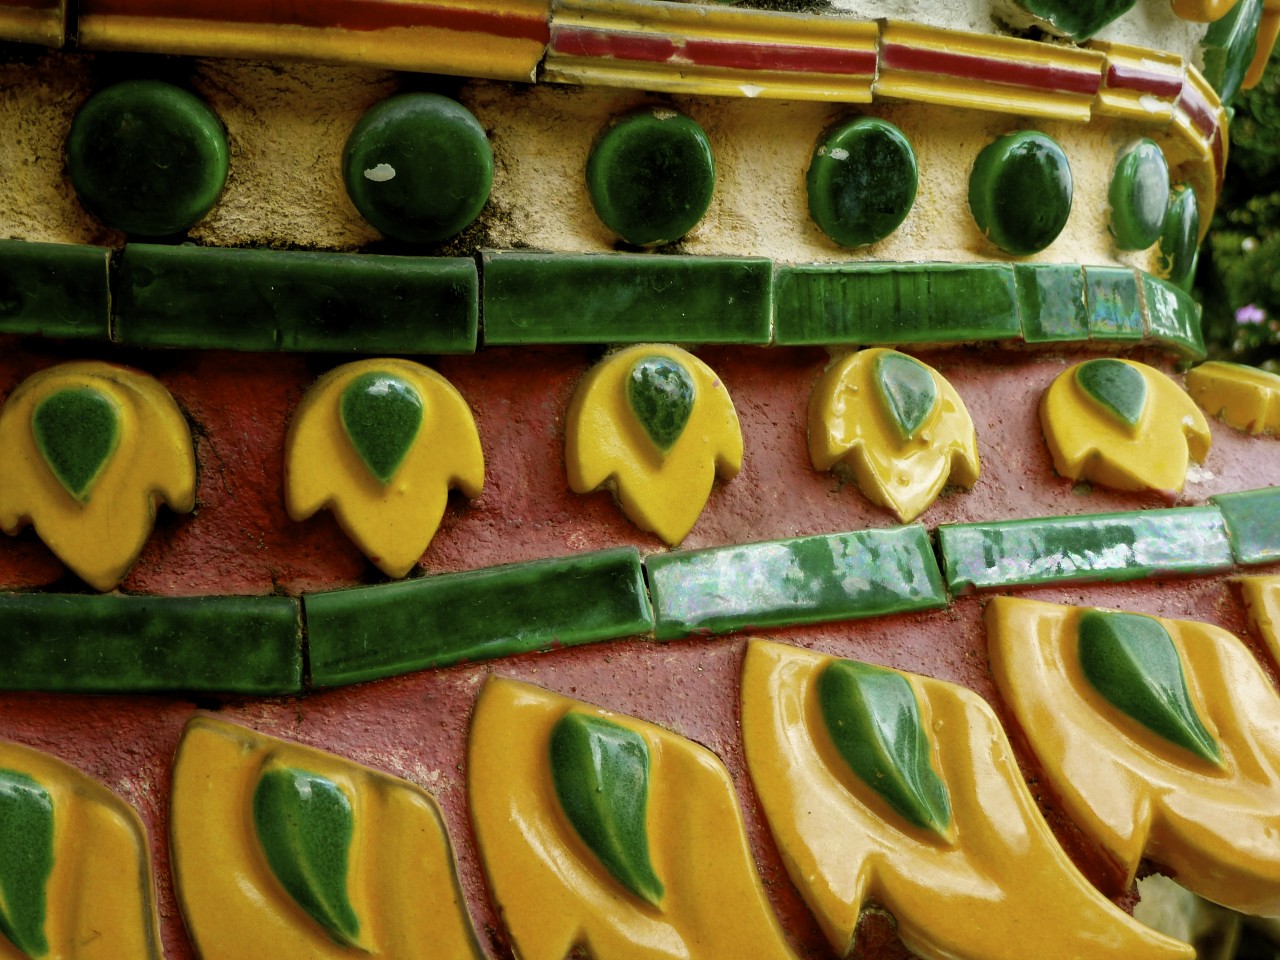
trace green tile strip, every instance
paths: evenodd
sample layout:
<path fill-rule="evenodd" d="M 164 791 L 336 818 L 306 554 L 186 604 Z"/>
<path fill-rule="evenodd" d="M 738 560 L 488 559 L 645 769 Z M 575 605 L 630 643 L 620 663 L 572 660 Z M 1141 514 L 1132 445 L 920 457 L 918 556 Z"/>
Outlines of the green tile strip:
<path fill-rule="evenodd" d="M 0 240 L 0 334 L 34 335 L 60 339 L 82 339 L 107 340 L 109 336 L 110 306 L 109 285 L 111 249 L 92 246 Z"/>
<path fill-rule="evenodd" d="M 1280 486 L 1250 491 L 1220 495 L 1209 498 L 1224 515 L 1233 556 L 1236 562 L 1243 565 L 1254 565 L 1280 561 Z"/>
<path fill-rule="evenodd" d="M 299 600 L 280 597 L 205 597 L 191 598 L 8 593 L 0 595 L 0 689 L 87 693 L 134 693 L 173 692 L 266 695 L 298 694 L 302 689 L 302 632 Z"/>
<path fill-rule="evenodd" d="M 715 634 L 750 628 L 764 628 L 870 617 L 892 613 L 943 608 L 948 601 L 926 528 L 913 526 L 751 544 L 650 556 L 645 562 L 657 620 L 656 637 L 660 640 L 676 639 L 696 633 Z"/>
<path fill-rule="evenodd" d="M 1145 335 L 1145 320 L 1143 315 L 1138 272 L 1132 269 L 1087 266 L 1084 268 L 1090 339 L 1096 340 L 1140 341 Z"/>
<path fill-rule="evenodd" d="M 620 548 L 567 557 L 428 577 L 395 583 L 306 595 L 303 600 L 308 630 L 312 683 L 320 688 L 392 676 L 427 668 L 649 633 L 653 623 L 637 549 Z"/>
<path fill-rule="evenodd" d="M 1083 268 L 1073 265 L 1019 265 L 1015 266 L 1019 310 L 1022 318 L 1023 337 L 1027 343 L 1077 342 L 1089 340 L 1089 315 L 1085 297 L 1085 278 Z"/>
<path fill-rule="evenodd" d="M 1205 573 L 1232 568 L 1233 559 L 1222 514 L 1216 507 L 1199 507 L 939 526 L 937 534 L 949 589 L 956 594 L 969 590 L 1087 580 L 1127 581 L 1155 575 Z"/>
<path fill-rule="evenodd" d="M 1168 348 L 1191 359 L 1202 359 L 1207 356 L 1201 322 L 1202 311 L 1200 305 L 1186 292 L 1173 284 L 1144 274 L 1142 278 L 1145 310 L 1148 324 L 1147 337 L 1157 345 Z"/>

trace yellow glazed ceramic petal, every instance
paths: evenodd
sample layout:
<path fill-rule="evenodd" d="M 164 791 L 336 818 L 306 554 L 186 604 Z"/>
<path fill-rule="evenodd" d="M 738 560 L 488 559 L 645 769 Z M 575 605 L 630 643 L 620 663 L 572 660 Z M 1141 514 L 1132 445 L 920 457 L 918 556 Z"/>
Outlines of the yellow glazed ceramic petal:
<path fill-rule="evenodd" d="M 1186 375 L 1187 391 L 1200 407 L 1213 416 L 1219 417 L 1235 429 L 1255 434 L 1280 432 L 1280 376 L 1257 368 L 1227 362 L 1211 361 L 1200 365 Z"/>
<path fill-rule="evenodd" d="M 760 960 L 786 960 L 793 956 L 770 909 L 752 861 L 731 781 L 721 763 L 707 750 L 655 726 L 595 708 L 522 683 L 494 677 L 482 691 L 474 715 L 469 743 L 469 794 L 474 824 L 488 879 L 520 960 L 562 960 L 580 946 L 595 960 L 703 960 L 738 957 Z M 650 755 L 647 825 L 651 864 L 664 889 L 658 907 L 633 894 L 609 874 L 574 830 L 560 806 L 550 772 L 549 745 L 553 728 L 570 710 L 606 720 L 641 737 Z"/>
<path fill-rule="evenodd" d="M 1180 657 L 1190 703 L 1220 752 L 1221 765 L 1210 763 L 1172 743 L 1118 710 L 1085 678 L 1077 650 L 1081 608 L 1000 597 L 989 603 L 986 618 L 993 676 L 1066 812 L 1118 867 L 1124 887 L 1131 883 L 1142 858 L 1149 858 L 1193 892 L 1242 912 L 1264 915 L 1280 914 L 1280 700 L 1256 661 L 1238 639 L 1211 624 L 1155 619 L 1168 633 Z"/>
<path fill-rule="evenodd" d="M 300 522 L 322 508 L 332 509 L 344 531 L 378 568 L 391 577 L 403 577 L 421 557 L 433 537 L 444 514 L 449 488 L 458 487 L 471 499 L 481 494 L 484 478 L 483 453 L 474 420 L 466 401 L 446 379 L 423 365 L 399 359 L 373 359 L 342 365 L 320 378 L 302 400 L 294 416 L 286 442 L 285 473 L 286 502 L 290 516 Z M 363 460 L 342 422 L 343 393 L 356 380 L 370 374 L 386 374 L 412 386 L 422 402 L 421 427 L 388 483 L 380 482 Z"/>
<path fill-rule="evenodd" d="M 885 349 L 869 349 L 850 354 L 832 363 L 815 386 L 809 403 L 808 430 L 810 456 L 815 469 L 827 470 L 843 462 L 867 498 L 894 512 L 902 523 L 911 522 L 930 506 L 948 480 L 969 489 L 977 481 L 980 469 L 975 429 L 967 410 L 954 388 L 936 370 L 913 361 L 934 380 L 937 398 L 933 409 L 914 436 L 906 440 L 881 401 L 875 367 L 882 356 L 903 356 Z"/>
<path fill-rule="evenodd" d="M 1280 34 L 1280 3 L 1275 0 L 1265 0 L 1263 13 L 1261 18 L 1257 35 L 1255 53 L 1242 83 L 1242 89 L 1251 89 L 1259 83 L 1268 66 L 1273 49 Z"/>
<path fill-rule="evenodd" d="M 1115 489 L 1131 491 L 1154 490 L 1172 498 L 1183 490 L 1189 458 L 1198 463 L 1206 457 L 1211 443 L 1211 431 L 1201 411 L 1173 381 L 1153 368 L 1130 360 L 1108 360 L 1096 362 L 1123 364 L 1138 372 L 1146 383 L 1146 402 L 1135 425 L 1129 426 L 1112 415 L 1084 391 L 1077 379 L 1078 364 L 1059 375 L 1043 396 L 1040 407 L 1041 425 L 1058 473 L 1073 480 L 1085 480 Z"/>
<path fill-rule="evenodd" d="M 5 450 L 6 468 L 0 472 L 0 528 L 13 535 L 29 522 L 52 552 L 78 576 L 97 590 L 110 590 L 119 584 L 135 561 L 153 528 L 158 503 L 164 502 L 177 512 L 190 512 L 195 502 L 195 459 L 189 429 L 175 401 L 158 381 L 138 371 L 93 360 L 60 364 L 29 377 L 14 390 L 0 413 L 0 449 Z M 33 415 L 44 401 L 55 394 L 88 389 L 107 399 L 117 415 L 118 441 L 86 495 L 76 498 L 59 480 L 38 447 L 33 430 Z"/>
<path fill-rule="evenodd" d="M 62 960 L 161 960 L 161 953 L 150 862 L 150 848 L 144 828 L 133 808 L 94 780 L 45 753 L 11 743 L 0 743 L 0 775 L 9 786 L 17 781 L 44 795 L 52 814 L 52 862 L 43 891 L 44 921 L 36 926 L 47 945 L 46 957 Z M 0 956 L 8 960 L 27 960 L 27 956 L 0 933 Z M 10 921 L 21 911 L 16 895 L 2 908 Z M 41 899 L 38 891 L 22 890 L 19 896 L 29 904 Z M 15 838 L 0 838 L 0 844 L 13 856 Z M 40 836 L 27 822 L 25 842 Z M 13 814 L 12 795 L 6 797 L 6 813 Z M 14 863 L 0 864 L 1 872 L 9 873 Z M 6 816 L 5 827 L 15 822 Z M 30 926 L 19 921 L 19 929 Z"/>
<path fill-rule="evenodd" d="M 624 514 L 641 529 L 653 532 L 671 546 L 679 544 L 693 527 L 709 497 L 716 474 L 730 480 L 742 469 L 743 445 L 738 419 L 728 392 L 713 370 L 689 353 L 673 346 L 651 344 L 632 347 L 613 354 L 590 371 L 580 384 L 569 409 L 566 426 L 566 466 L 571 490 L 585 494 L 612 483 Z M 637 362 L 656 357 L 677 363 L 686 373 L 693 386 L 692 408 L 677 438 L 665 452 L 647 433 L 628 400 L 628 380 Z"/>
<path fill-rule="evenodd" d="M 931 732 L 936 766 L 950 796 L 953 821 L 949 837 L 905 825 L 864 782 L 850 776 L 825 729 L 816 693 L 817 677 L 833 658 L 779 644 L 751 640 L 745 661 L 742 685 L 742 725 L 747 760 L 756 789 L 787 869 L 839 956 L 849 956 L 863 904 L 873 900 L 894 915 L 900 937 L 915 955 L 932 960 L 1053 960 L 1193 957 L 1191 948 L 1140 925 L 1100 895 L 1076 869 L 1054 839 L 1024 783 L 1007 740 L 993 712 L 976 694 L 955 685 L 906 674 L 921 711 L 921 727 Z"/>
<path fill-rule="evenodd" d="M 1265 643 L 1275 663 L 1280 664 L 1280 575 L 1255 577 L 1243 577 L 1238 580 L 1252 629 Z"/>
<path fill-rule="evenodd" d="M 1211 22 L 1223 18 L 1240 0 L 1172 0 L 1172 4 L 1175 14 L 1184 19 L 1199 22 Z"/>
<path fill-rule="evenodd" d="M 170 829 L 173 866 L 183 917 L 202 960 L 314 960 L 358 956 L 386 957 L 398 960 L 481 960 L 458 884 L 452 851 L 438 810 L 430 795 L 416 786 L 324 752 L 268 737 L 209 717 L 196 717 L 186 726 L 175 761 Z M 345 896 L 359 923 L 354 949 L 337 943 L 288 892 L 272 869 L 255 827 L 255 795 L 263 774 L 299 770 L 334 783 L 349 803 L 353 828 L 348 851 Z"/>

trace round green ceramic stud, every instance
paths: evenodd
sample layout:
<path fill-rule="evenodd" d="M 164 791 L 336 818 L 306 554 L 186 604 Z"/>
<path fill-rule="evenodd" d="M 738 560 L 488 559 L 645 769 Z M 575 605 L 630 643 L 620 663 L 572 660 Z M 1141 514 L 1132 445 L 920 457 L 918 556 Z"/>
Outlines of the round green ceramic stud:
<path fill-rule="evenodd" d="M 87 210 L 110 227 L 144 237 L 163 237 L 186 231 L 210 210 L 220 195 L 228 174 L 228 150 L 225 132 L 214 112 L 192 93 L 171 84 L 150 79 L 120 82 L 97 93 L 84 104 L 74 118 L 67 143 L 67 166 L 72 185 Z"/>
<path fill-rule="evenodd" d="M 437 94 L 411 93 L 393 96 L 370 108 L 351 131 L 343 155 L 343 174 L 349 197 L 364 218 L 385 235 L 413 243 L 439 242 L 456 234 L 473 222 L 489 198 L 493 175 L 493 156 L 485 132 L 471 112 L 455 101 Z"/>
<path fill-rule="evenodd" d="M 601 221 L 628 242 L 637 245 L 650 245 L 679 239 L 697 224 L 709 206 L 715 183 L 715 166 L 710 144 L 703 130 L 695 121 L 667 107 L 649 107 L 629 114 L 616 121 L 600 136 L 593 148 L 587 166 L 587 182 L 591 200 Z"/>
<path fill-rule="evenodd" d="M 913 205 L 918 185 L 918 173 L 915 155 L 909 142 L 897 127 L 883 120 L 868 117 L 849 121 L 828 132 L 817 147 L 807 174 L 809 210 L 814 221 L 831 239 L 842 246 L 853 247 L 874 243 L 888 236 L 902 223 Z"/>
<path fill-rule="evenodd" d="M 1159 270 L 1174 284 L 1183 285 L 1191 275 L 1195 261 L 1199 239 L 1199 218 L 1198 199 L 1194 188 L 1186 184 L 1182 184 L 1174 189 L 1159 239 Z"/>
<path fill-rule="evenodd" d="M 1123 250 L 1142 250 L 1151 246 L 1160 236 L 1169 202 L 1170 188 L 1168 164 L 1159 146 L 1145 138 L 1126 150 L 1117 162 L 1109 192 L 1111 209 L 1110 228 L 1118 247 Z"/>
<path fill-rule="evenodd" d="M 1044 249 L 1056 239 L 1067 222 L 1072 205 L 1072 176 L 1066 155 L 1054 140 L 1038 131 L 1021 131 L 1000 137 L 984 148 L 977 158 L 970 176 L 969 191 L 970 208 L 980 230 L 996 245 L 1012 255 L 1029 255 Z"/>

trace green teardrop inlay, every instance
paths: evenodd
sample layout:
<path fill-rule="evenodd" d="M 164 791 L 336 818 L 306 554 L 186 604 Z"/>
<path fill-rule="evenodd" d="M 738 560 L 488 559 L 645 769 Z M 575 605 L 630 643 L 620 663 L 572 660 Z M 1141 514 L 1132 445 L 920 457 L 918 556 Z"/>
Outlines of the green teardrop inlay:
<path fill-rule="evenodd" d="M 883 798 L 894 810 L 913 825 L 943 835 L 952 823 L 948 790 L 930 763 L 930 744 L 920 720 L 919 707 L 909 682 L 904 676 L 892 670 L 848 660 L 836 660 L 823 669 L 817 678 L 817 696 L 825 726 L 838 752 L 855 774 Z"/>
<path fill-rule="evenodd" d="M 627 378 L 627 400 L 634 414 L 654 444 L 664 453 L 668 452 L 681 435 L 690 417 L 695 400 L 695 386 L 689 372 L 677 361 L 661 356 L 640 358 L 632 367 Z"/>
<path fill-rule="evenodd" d="M 71 496 L 81 503 L 87 502 L 94 486 L 120 441 L 120 420 L 117 405 L 110 397 L 92 387 L 76 387 L 57 391 L 40 402 L 33 411 L 31 428 L 36 445 L 55 477 Z"/>
<path fill-rule="evenodd" d="M 898 352 L 886 352 L 877 357 L 874 367 L 877 386 L 887 414 L 905 440 L 911 440 L 927 421 L 938 403 L 938 389 L 931 371 L 919 361 Z"/>
<path fill-rule="evenodd" d="M 665 889 L 652 868 L 646 822 L 650 758 L 647 744 L 640 735 L 613 722 L 582 713 L 570 712 L 560 719 L 552 730 L 549 747 L 550 766 L 557 797 L 571 825 L 609 873 L 626 889 L 654 906 L 660 905 Z"/>
<path fill-rule="evenodd" d="M 355 946 L 361 926 L 347 896 L 348 854 L 354 831 L 354 817 L 349 800 L 332 780 L 304 770 L 285 768 L 264 772 L 254 792 L 253 813 L 258 837 L 272 871 L 290 896 L 338 943 Z"/>
<path fill-rule="evenodd" d="M 399 469 L 418 435 L 423 420 L 424 406 L 422 398 L 415 387 L 404 379 L 385 372 L 370 372 L 355 378 L 342 392 L 340 411 L 343 428 L 361 459 L 374 477 L 382 484 L 387 484 Z"/>
<path fill-rule="evenodd" d="M 11 770 L 0 770 L 0 932 L 21 952 L 34 960 L 47 954 L 49 949 L 44 930 L 46 911 L 46 885 L 53 866 L 53 802 L 47 791 L 29 775 Z"/>
<path fill-rule="evenodd" d="M 1147 397 L 1147 383 L 1140 371 L 1122 361 L 1113 359 L 1099 359 L 1083 363 L 1076 368 L 1076 379 L 1083 391 L 1107 412 L 1122 423 L 1135 428 L 1141 419 Z"/>
<path fill-rule="evenodd" d="M 1081 614 L 1078 627 L 1078 654 L 1085 677 L 1105 699 L 1129 716 L 1162 737 L 1217 765 L 1222 763 L 1219 747 L 1200 719 L 1190 699 L 1180 657 L 1167 630 L 1156 620 L 1147 616 L 1089 610 Z"/>

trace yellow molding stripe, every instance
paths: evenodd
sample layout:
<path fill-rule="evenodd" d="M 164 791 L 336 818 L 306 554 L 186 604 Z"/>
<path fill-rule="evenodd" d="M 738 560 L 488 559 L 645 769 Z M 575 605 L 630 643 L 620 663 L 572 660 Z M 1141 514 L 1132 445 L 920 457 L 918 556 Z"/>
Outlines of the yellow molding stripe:
<path fill-rule="evenodd" d="M 62 46 L 65 41 L 66 27 L 66 0 L 12 0 L 0 4 L 0 40 L 37 44 L 56 48 Z"/>

